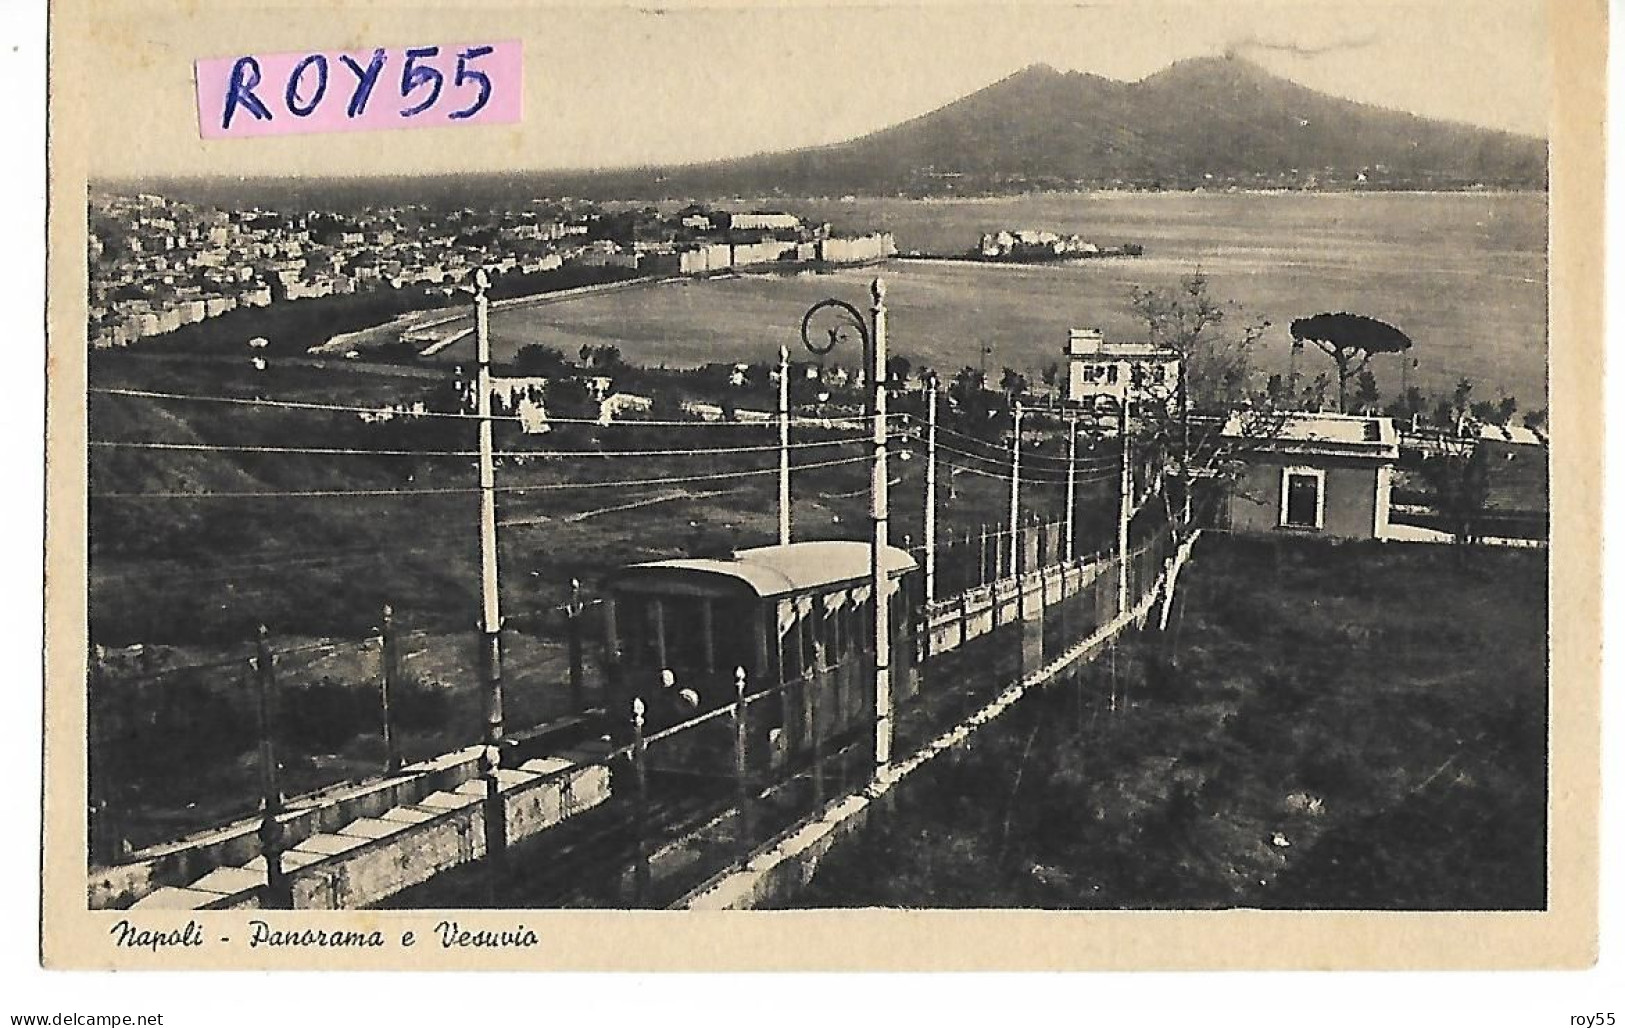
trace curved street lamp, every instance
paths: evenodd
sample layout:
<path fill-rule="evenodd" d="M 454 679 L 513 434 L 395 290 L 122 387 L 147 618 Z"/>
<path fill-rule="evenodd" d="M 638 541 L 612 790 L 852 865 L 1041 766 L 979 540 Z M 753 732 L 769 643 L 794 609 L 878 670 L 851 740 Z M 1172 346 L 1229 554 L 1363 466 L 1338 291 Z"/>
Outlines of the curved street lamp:
<path fill-rule="evenodd" d="M 816 355 L 823 356 L 833 351 L 838 344 L 846 340 L 845 330 L 856 331 L 861 339 L 866 368 L 870 362 L 870 350 L 872 339 L 868 322 L 857 308 L 843 300 L 828 298 L 814 304 L 804 313 L 800 328 L 801 339 L 806 349 Z M 831 311 L 833 316 L 820 319 L 834 324 L 818 325 L 818 331 L 814 331 L 815 322 L 823 311 Z"/>
<path fill-rule="evenodd" d="M 874 615 L 873 629 L 875 685 L 875 722 L 874 757 L 876 778 L 886 777 L 890 763 L 893 721 L 890 675 L 889 584 L 884 555 L 888 547 L 888 515 L 885 285 L 878 277 L 871 284 L 871 304 L 869 320 L 853 305 L 833 297 L 817 302 L 805 311 L 800 324 L 800 335 L 806 350 L 818 356 L 827 355 L 855 332 L 862 344 L 867 389 L 865 411 L 871 420 L 873 451 L 871 506 L 870 583 Z"/>

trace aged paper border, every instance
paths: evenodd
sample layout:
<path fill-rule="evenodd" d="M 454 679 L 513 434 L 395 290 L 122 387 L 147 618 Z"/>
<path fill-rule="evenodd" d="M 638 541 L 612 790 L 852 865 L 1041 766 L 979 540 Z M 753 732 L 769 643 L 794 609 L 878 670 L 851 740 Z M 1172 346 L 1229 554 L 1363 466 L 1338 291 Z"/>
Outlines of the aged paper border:
<path fill-rule="evenodd" d="M 45 739 L 41 873 L 41 958 L 46 967 L 88 969 L 809 970 L 1446 969 L 1585 968 L 1597 959 L 1601 619 L 1602 403 L 1602 259 L 1606 8 L 1602 0 L 1548 0 L 1554 88 L 1551 140 L 1549 353 L 1554 451 L 1552 486 L 1550 901 L 1547 912 L 1445 914 L 1256 912 L 1102 913 L 875 911 L 749 913 L 457 912 L 464 926 L 505 929 L 520 921 L 540 934 L 542 944 L 529 950 L 445 951 L 427 943 L 369 951 L 251 950 L 239 945 L 159 952 L 115 949 L 108 931 L 127 912 L 87 910 L 84 885 L 85 465 L 85 196 L 93 30 L 98 0 L 54 0 L 50 22 L 46 545 Z M 429 911 L 255 913 L 275 925 L 430 933 L 439 916 Z M 388 0 L 348 0 L 343 11 L 323 11 L 335 45 L 381 18 L 402 18 L 429 6 Z M 144 915 L 142 925 L 164 929 L 196 918 L 210 939 L 226 931 L 241 941 L 245 914 Z M 142 10 L 196 10 L 198 0 L 135 0 Z M 475 0 L 453 0 L 434 9 L 479 10 Z M 211 7 L 294 7 L 218 0 Z"/>

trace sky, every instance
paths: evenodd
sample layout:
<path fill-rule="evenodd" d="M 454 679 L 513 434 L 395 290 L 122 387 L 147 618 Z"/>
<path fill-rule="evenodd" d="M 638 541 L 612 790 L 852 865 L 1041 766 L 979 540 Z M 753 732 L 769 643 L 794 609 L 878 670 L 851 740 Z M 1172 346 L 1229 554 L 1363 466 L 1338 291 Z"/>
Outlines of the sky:
<path fill-rule="evenodd" d="M 95 73 L 81 84 L 89 113 L 90 174 L 97 179 L 162 175 L 350 175 L 602 167 L 703 160 L 841 141 L 920 115 L 1036 62 L 1132 81 L 1182 58 L 1233 52 L 1309 87 L 1368 103 L 1534 135 L 1546 135 L 1551 76 L 1544 5 L 1536 2 L 1397 2 L 1171 4 L 1116 2 L 1085 4 L 918 4 L 910 6 L 785 3 L 773 6 L 630 8 L 617 5 L 501 7 L 461 0 L 429 8 L 382 0 L 355 0 L 323 7 L 273 0 L 127 0 L 98 6 L 85 57 Z M 518 38 L 525 46 L 524 118 L 521 124 L 205 142 L 199 138 L 191 63 L 196 59 L 279 52 L 461 43 Z"/>

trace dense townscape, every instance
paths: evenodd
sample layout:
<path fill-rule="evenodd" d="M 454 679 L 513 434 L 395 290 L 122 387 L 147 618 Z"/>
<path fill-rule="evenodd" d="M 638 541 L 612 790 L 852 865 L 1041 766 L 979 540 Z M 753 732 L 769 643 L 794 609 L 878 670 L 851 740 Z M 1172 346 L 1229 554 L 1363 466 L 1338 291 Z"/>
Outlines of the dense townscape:
<path fill-rule="evenodd" d="M 778 263 L 863 264 L 896 252 L 889 235 L 849 238 L 781 211 L 731 212 L 691 205 L 668 215 L 653 207 L 611 212 L 589 203 L 538 201 L 500 210 L 440 209 L 414 203 L 349 212 L 226 210 L 145 193 L 94 197 L 90 208 L 90 343 L 98 347 L 121 346 L 245 307 L 264 307 L 284 300 L 398 290 L 448 297 L 480 267 L 495 279 L 541 275 L 567 268 L 617 269 L 629 275 L 709 274 Z"/>

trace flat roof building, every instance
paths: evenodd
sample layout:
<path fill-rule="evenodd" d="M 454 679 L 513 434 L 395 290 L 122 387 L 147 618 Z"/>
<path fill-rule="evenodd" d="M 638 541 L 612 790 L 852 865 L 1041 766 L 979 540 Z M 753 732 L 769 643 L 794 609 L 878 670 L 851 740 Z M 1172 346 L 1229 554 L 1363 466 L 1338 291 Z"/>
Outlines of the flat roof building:
<path fill-rule="evenodd" d="M 1214 527 L 1239 533 L 1316 535 L 1341 539 L 1381 539 L 1387 537 L 1393 472 L 1399 456 L 1399 434 L 1391 418 L 1325 413 L 1283 412 L 1252 415 L 1232 414 L 1220 437 L 1242 467 L 1219 501 Z"/>

